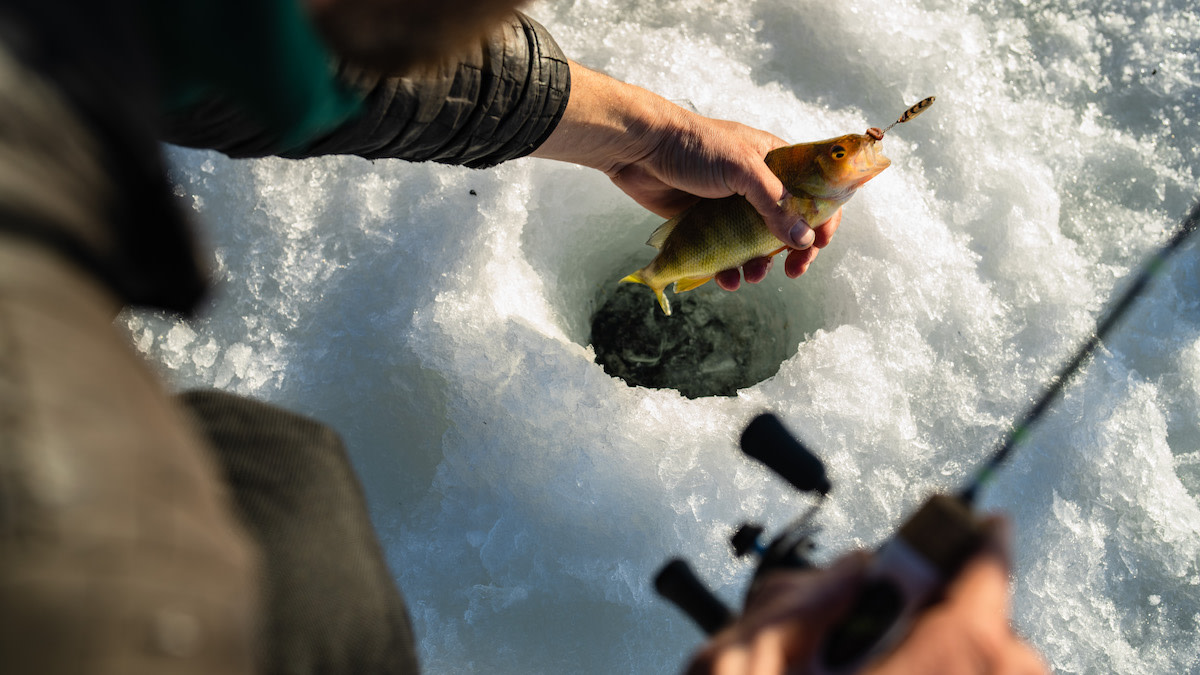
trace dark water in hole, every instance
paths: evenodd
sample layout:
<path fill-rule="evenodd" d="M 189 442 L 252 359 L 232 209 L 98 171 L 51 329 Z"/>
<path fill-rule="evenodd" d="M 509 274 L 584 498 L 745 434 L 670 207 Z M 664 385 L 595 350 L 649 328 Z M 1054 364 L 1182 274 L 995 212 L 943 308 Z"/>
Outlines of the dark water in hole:
<path fill-rule="evenodd" d="M 598 362 L 608 374 L 636 386 L 676 389 L 686 397 L 733 396 L 740 389 L 751 386 L 775 374 L 789 352 L 786 344 L 786 324 L 778 307 L 761 294 L 723 292 L 712 284 L 680 295 L 671 295 L 672 316 L 663 314 L 649 289 L 642 285 L 620 284 L 609 296 L 592 317 L 590 340 Z"/>

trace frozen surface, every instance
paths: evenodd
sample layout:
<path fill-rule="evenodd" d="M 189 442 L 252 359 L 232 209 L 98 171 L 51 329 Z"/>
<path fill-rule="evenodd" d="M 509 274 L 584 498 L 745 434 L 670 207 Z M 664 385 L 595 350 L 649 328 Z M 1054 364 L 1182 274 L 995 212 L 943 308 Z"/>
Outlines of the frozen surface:
<path fill-rule="evenodd" d="M 1192 1 L 747 0 L 742 2 L 580 0 L 530 6 L 575 59 L 710 114 L 752 124 L 799 142 L 885 125 L 910 103 L 936 93 L 936 106 L 883 141 L 894 166 L 857 194 L 833 243 L 800 282 L 773 273 L 765 290 L 789 317 L 791 352 L 776 375 L 729 398 L 686 399 L 673 391 L 632 388 L 604 374 L 586 343 L 590 318 L 605 290 L 653 254 L 643 243 L 657 223 L 596 172 L 528 158 L 488 171 L 354 159 L 231 161 L 212 153 L 168 149 L 178 193 L 194 210 L 218 283 L 204 316 L 188 324 L 150 315 L 125 316 L 132 341 L 179 387 L 214 386 L 270 400 L 317 416 L 341 430 L 361 472 L 390 562 L 410 604 L 428 673 L 657 673 L 675 671 L 701 636 L 680 614 L 655 597 L 648 581 L 666 557 L 683 553 L 727 600 L 736 599 L 749 570 L 728 555 L 725 537 L 745 517 L 780 526 L 807 503 L 733 449 L 738 431 L 759 410 L 773 409 L 829 462 L 834 488 L 821 555 L 877 542 L 929 491 L 956 486 L 1090 329 L 1111 294 L 1167 235 L 1196 197 L 1200 147 L 1200 22 Z M 1200 673 L 1200 253 L 1189 245 L 983 498 L 1016 523 L 1016 624 L 1062 673 Z"/>

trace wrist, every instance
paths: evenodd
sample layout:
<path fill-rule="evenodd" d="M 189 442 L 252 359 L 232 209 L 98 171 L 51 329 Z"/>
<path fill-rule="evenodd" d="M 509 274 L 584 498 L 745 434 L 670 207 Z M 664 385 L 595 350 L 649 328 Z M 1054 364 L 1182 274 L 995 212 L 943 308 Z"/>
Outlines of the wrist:
<path fill-rule="evenodd" d="M 686 112 L 659 96 L 639 87 L 619 81 L 570 61 L 571 93 L 562 120 L 531 156 L 570 162 L 597 169 L 612 177 L 627 165 L 641 161 L 653 153 L 662 130 L 673 123 L 679 128 L 677 117 Z"/>

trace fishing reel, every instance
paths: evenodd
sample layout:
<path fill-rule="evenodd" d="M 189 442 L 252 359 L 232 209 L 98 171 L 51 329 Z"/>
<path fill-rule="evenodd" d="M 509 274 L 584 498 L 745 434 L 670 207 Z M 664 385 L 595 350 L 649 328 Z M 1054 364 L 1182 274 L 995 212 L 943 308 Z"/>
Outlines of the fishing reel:
<path fill-rule="evenodd" d="M 873 554 L 864 583 L 850 611 L 827 635 L 808 671 L 824 675 L 853 673 L 878 656 L 886 653 L 906 635 L 914 618 L 938 597 L 941 590 L 983 543 L 985 536 L 980 520 L 963 498 L 934 494 Z M 769 467 L 801 492 L 817 494 L 817 501 L 767 543 L 763 542 L 764 527 L 750 522 L 741 525 L 730 540 L 737 557 L 756 556 L 759 561 L 746 595 L 751 598 L 760 582 L 772 571 L 814 568 L 808 557 L 815 548 L 815 537 L 821 530 L 815 519 L 831 488 L 823 463 L 784 427 L 773 414 L 763 414 L 754 419 L 741 434 L 740 445 L 744 452 Z M 709 635 L 715 634 L 735 619 L 733 611 L 707 589 L 684 560 L 676 558 L 665 565 L 655 577 L 655 589 L 681 609 Z"/>
<path fill-rule="evenodd" d="M 820 531 L 814 520 L 830 487 L 823 463 L 784 428 L 778 418 L 771 414 L 763 414 L 751 422 L 742 434 L 740 445 L 745 453 L 765 464 L 802 492 L 815 492 L 822 497 L 765 547 L 760 540 L 766 528 L 754 523 L 743 523 L 731 538 L 734 553 L 740 558 L 753 554 L 760 560 L 751 586 L 767 572 L 776 569 L 805 569 L 813 566 L 806 556 L 815 548 L 814 536 Z M 655 588 L 660 594 L 680 608 L 708 634 L 714 634 L 733 620 L 733 613 L 698 578 L 684 559 L 676 558 L 665 565 L 655 577 Z"/>

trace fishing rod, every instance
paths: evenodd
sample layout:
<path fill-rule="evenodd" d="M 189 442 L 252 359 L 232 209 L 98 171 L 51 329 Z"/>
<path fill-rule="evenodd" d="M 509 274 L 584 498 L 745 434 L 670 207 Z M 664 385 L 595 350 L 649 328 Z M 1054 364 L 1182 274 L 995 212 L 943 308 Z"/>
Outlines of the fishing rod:
<path fill-rule="evenodd" d="M 972 509 L 981 489 L 987 485 L 1076 374 L 1147 287 L 1165 268 L 1165 263 L 1200 226 L 1200 202 L 1195 204 L 1176 232 L 1145 264 L 1067 363 L 1049 381 L 1040 398 L 1012 426 L 967 483 L 956 495 L 934 494 L 897 528 L 897 532 L 873 553 L 864 584 L 849 611 L 827 634 L 808 669 L 818 675 L 841 675 L 854 672 L 888 651 L 907 635 L 916 616 L 935 601 L 964 564 L 980 549 L 986 537 L 982 519 Z M 799 490 L 818 494 L 818 500 L 766 545 L 760 542 L 763 526 L 744 523 L 731 538 L 737 556 L 756 554 L 760 560 L 746 595 L 750 597 L 767 572 L 778 569 L 803 569 L 815 566 L 806 557 L 815 548 L 814 537 L 820 530 L 814 519 L 831 489 L 822 462 L 789 432 L 772 413 L 757 416 L 743 431 L 739 444 L 744 452 L 769 467 Z M 682 609 L 710 635 L 732 622 L 735 614 L 710 592 L 681 558 L 665 564 L 654 580 L 657 591 Z"/>
<path fill-rule="evenodd" d="M 1200 202 L 1197 203 L 1173 236 L 1146 262 L 1127 290 L 1122 294 L 1105 317 L 1098 324 L 1097 328 L 1071 359 L 1050 382 L 1042 396 L 1012 428 L 994 451 L 989 459 L 958 497 L 967 504 L 972 504 L 979 489 L 988 482 L 996 470 L 1009 456 L 1013 450 L 1027 435 L 1031 426 L 1042 417 L 1069 380 L 1081 369 L 1084 362 L 1095 350 L 1150 282 L 1163 271 L 1166 262 L 1200 226 Z"/>

